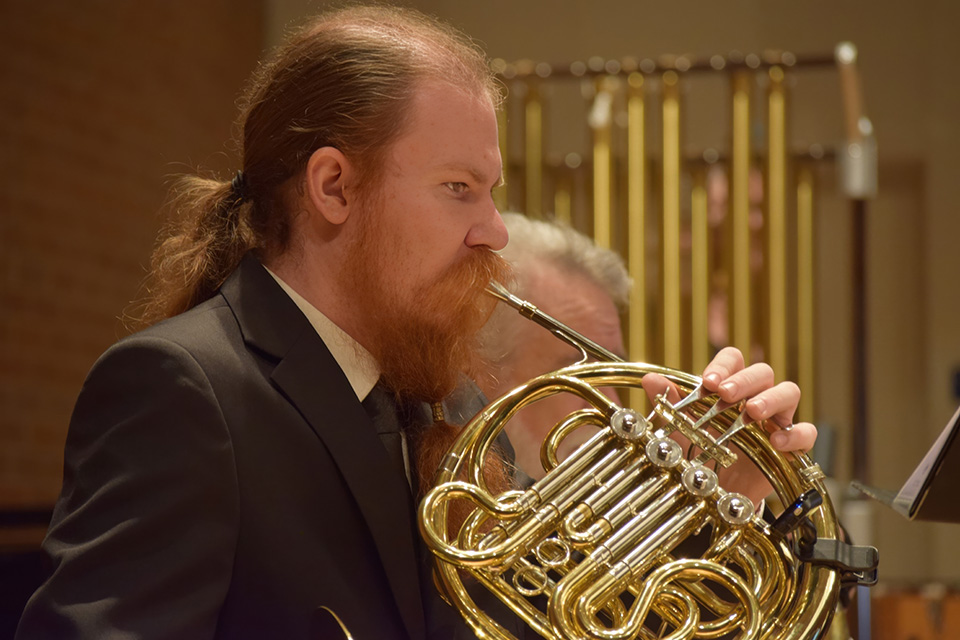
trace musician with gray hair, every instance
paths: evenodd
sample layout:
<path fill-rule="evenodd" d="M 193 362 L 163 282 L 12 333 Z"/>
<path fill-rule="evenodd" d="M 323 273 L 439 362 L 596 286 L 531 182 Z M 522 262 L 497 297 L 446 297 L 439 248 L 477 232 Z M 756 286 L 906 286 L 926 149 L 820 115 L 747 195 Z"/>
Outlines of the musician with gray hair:
<path fill-rule="evenodd" d="M 620 316 L 628 302 L 630 279 L 621 257 L 612 250 L 601 248 L 590 239 L 562 222 L 532 219 L 519 213 L 502 214 L 511 239 L 500 254 L 513 265 L 516 293 L 617 356 L 625 358 Z M 494 398 L 532 379 L 582 360 L 581 352 L 501 304 L 481 334 L 485 356 L 493 365 L 492 374 L 479 378 L 479 384 L 487 395 Z M 587 404 L 575 394 L 563 393 L 544 398 L 524 408 L 505 427 L 516 454 L 517 468 L 536 480 L 544 475 L 539 453 L 544 437 L 559 420 Z M 728 347 L 721 349 L 704 373 L 705 386 L 727 401 L 736 384 L 758 384 L 762 379 L 772 383 L 773 371 L 764 363 L 755 364 L 720 385 L 715 377 L 719 367 L 743 367 L 741 352 Z M 745 493 L 758 505 L 773 489 L 757 468 L 748 462 L 720 472 L 727 485 Z M 805 422 L 789 432 L 776 431 L 770 435 L 775 447 L 792 447 L 794 442 L 814 443 L 817 429 Z M 597 430 L 586 425 L 564 439 L 556 454 L 561 461 Z M 680 397 L 658 374 L 648 374 L 642 383 L 651 397 L 667 391 L 674 403 Z M 800 394 L 794 382 L 782 382 L 769 391 L 787 395 Z M 766 399 L 754 398 L 747 403 L 748 412 L 761 405 L 764 413 L 771 408 Z M 791 418 L 780 412 L 763 416 L 787 427 Z M 613 389 L 604 391 L 617 402 Z"/>
<path fill-rule="evenodd" d="M 537 305 L 540 309 L 621 357 L 625 357 L 620 314 L 627 306 L 631 282 L 622 258 L 614 251 L 598 247 L 591 239 L 563 223 L 533 219 L 518 213 L 504 213 L 502 217 L 509 232 L 509 245 L 499 253 L 514 267 L 514 290 L 517 295 Z M 502 304 L 495 312 L 481 334 L 484 352 L 492 367 L 492 374 L 479 379 L 480 386 L 490 398 L 494 398 L 533 378 L 577 362 L 581 356 L 580 352 L 541 327 L 527 320 Z M 560 394 L 541 400 L 520 412 L 506 427 L 520 470 L 537 480 L 544 474 L 540 459 L 540 445 L 546 434 L 559 419 L 587 405 L 572 394 Z M 596 431 L 591 427 L 583 427 L 563 441 L 559 454 L 561 459 Z"/>

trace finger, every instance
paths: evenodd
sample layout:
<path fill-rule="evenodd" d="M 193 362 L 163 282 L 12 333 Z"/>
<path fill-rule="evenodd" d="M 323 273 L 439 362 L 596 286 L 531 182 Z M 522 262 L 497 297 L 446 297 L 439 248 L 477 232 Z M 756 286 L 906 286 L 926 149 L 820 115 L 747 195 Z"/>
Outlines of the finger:
<path fill-rule="evenodd" d="M 656 373 L 649 373 L 642 377 L 641 382 L 643 388 L 646 392 L 648 397 L 651 401 L 655 401 L 656 397 L 665 393 L 667 394 L 667 400 L 672 403 L 677 403 L 680 399 L 680 395 L 675 385 L 669 381 L 666 377 Z"/>
<path fill-rule="evenodd" d="M 774 373 L 771 367 L 765 363 L 757 363 L 733 374 L 721 382 L 718 388 L 718 394 L 722 400 L 733 403 L 757 395 L 774 386 Z"/>
<path fill-rule="evenodd" d="M 780 426 L 790 425 L 799 403 L 801 392 L 799 387 L 791 381 L 785 381 L 759 393 L 746 402 L 746 408 L 749 416 L 755 420 L 772 420 Z"/>
<path fill-rule="evenodd" d="M 721 382 L 725 380 L 735 373 L 743 369 L 744 365 L 744 359 L 742 353 L 737 349 L 733 347 L 725 347 L 719 351 L 713 359 L 704 370 L 703 377 L 706 388 L 711 391 L 717 391 Z"/>
<path fill-rule="evenodd" d="M 808 423 L 796 423 L 788 430 L 779 429 L 773 432 L 770 436 L 770 441 L 775 450 L 786 452 L 791 451 L 800 451 L 807 452 L 814 447 L 817 437 L 817 430 L 814 424 Z"/>

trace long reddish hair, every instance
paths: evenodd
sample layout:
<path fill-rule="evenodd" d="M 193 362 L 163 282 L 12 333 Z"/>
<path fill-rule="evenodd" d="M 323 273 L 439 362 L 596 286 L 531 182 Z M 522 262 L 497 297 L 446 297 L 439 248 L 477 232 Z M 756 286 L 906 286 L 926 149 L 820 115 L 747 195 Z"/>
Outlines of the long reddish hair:
<path fill-rule="evenodd" d="M 154 253 L 142 303 L 130 315 L 136 326 L 144 326 L 184 311 L 212 296 L 249 250 L 264 256 L 276 255 L 288 248 L 294 204 L 308 158 L 316 149 L 331 145 L 345 154 L 357 169 L 359 192 L 379 171 L 392 142 L 403 132 L 416 86 L 424 79 L 435 77 L 499 103 L 500 93 L 481 50 L 463 34 L 416 11 L 392 7 L 353 7 L 326 14 L 301 27 L 254 73 L 242 98 L 237 128 L 243 180 L 237 183 L 196 175 L 182 177 L 174 184 L 170 218 Z"/>

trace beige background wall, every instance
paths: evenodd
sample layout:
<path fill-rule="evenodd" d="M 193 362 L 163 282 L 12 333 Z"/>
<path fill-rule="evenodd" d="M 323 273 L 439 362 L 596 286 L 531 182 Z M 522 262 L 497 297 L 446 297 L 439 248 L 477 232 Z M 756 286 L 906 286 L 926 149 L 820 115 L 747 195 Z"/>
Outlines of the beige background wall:
<path fill-rule="evenodd" d="M 0 7 L 0 508 L 51 504 L 59 484 L 60 452 L 70 409 L 84 375 L 98 354 L 124 331 L 117 318 L 135 294 L 148 258 L 168 175 L 199 165 L 228 173 L 236 167 L 227 147 L 237 95 L 264 43 L 275 42 L 283 27 L 301 15 L 321 10 L 327 3 L 296 0 L 157 2 L 6 3 Z M 870 207 L 868 289 L 872 481 L 892 488 L 902 481 L 958 405 L 951 391 L 951 374 L 960 363 L 960 293 L 953 274 L 960 273 L 960 220 L 955 211 L 960 198 L 960 123 L 960 40 L 953 32 L 960 19 L 960 8 L 948 0 L 790 3 L 761 0 L 643 2 L 516 0 L 423 0 L 408 3 L 452 21 L 483 43 L 490 56 L 554 61 L 668 53 L 708 54 L 781 48 L 803 53 L 827 52 L 845 38 L 858 44 L 867 106 L 880 144 L 880 198 Z M 842 277 L 849 263 L 850 218 L 843 203 L 830 195 L 827 175 L 819 229 L 819 420 L 836 426 L 844 443 L 851 421 L 849 281 Z M 915 524 L 879 509 L 873 514 L 872 540 L 882 551 L 884 581 L 918 581 L 934 579 L 960 584 L 960 554 L 953 543 L 957 527 Z M 836 144 L 841 136 L 838 85 L 831 71 L 806 74 L 794 87 L 793 131 L 798 141 Z M 713 124 L 728 112 L 697 107 L 686 123 L 691 136 L 720 146 Z"/>

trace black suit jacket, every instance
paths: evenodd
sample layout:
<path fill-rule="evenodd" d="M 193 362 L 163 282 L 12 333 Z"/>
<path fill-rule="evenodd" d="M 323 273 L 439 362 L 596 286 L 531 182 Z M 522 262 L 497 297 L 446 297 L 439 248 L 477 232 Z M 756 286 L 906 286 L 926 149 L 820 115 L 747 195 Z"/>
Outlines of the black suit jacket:
<path fill-rule="evenodd" d="M 308 638 L 319 606 L 333 610 L 357 640 L 424 639 L 427 631 L 415 535 L 412 498 L 340 368 L 305 317 L 256 260 L 248 257 L 212 299 L 181 315 L 118 342 L 96 362 L 78 399 L 66 441 L 64 488 L 44 545 L 54 564 L 52 576 L 27 604 L 16 638 Z"/>

